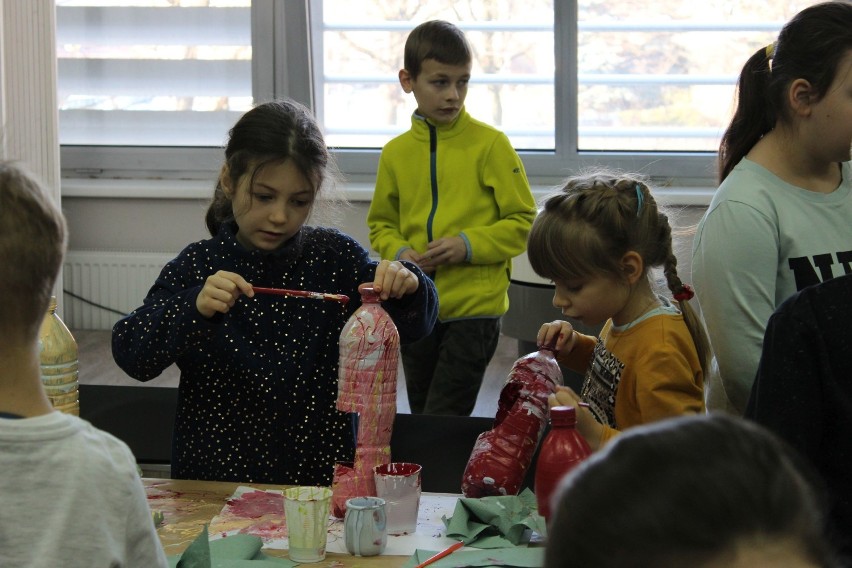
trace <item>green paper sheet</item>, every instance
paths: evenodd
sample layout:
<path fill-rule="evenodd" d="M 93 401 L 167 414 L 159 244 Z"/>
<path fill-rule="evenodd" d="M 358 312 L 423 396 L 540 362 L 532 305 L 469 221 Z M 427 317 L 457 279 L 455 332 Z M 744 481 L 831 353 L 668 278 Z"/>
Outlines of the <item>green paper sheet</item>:
<path fill-rule="evenodd" d="M 180 557 L 176 563 L 177 568 L 211 568 L 212 563 L 207 526 L 204 525 L 202 532 L 189 546 Z"/>
<path fill-rule="evenodd" d="M 536 547 L 524 548 L 514 547 L 488 550 L 463 550 L 457 551 L 431 564 L 428 568 L 459 568 L 464 567 L 481 568 L 493 566 L 498 567 L 536 568 L 543 566 L 545 547 Z M 402 568 L 413 568 L 438 552 L 418 549 Z"/>
<path fill-rule="evenodd" d="M 268 557 L 261 550 L 263 543 L 259 537 L 250 535 L 238 534 L 210 542 L 206 524 L 202 532 L 181 555 L 168 557 L 170 568 L 291 568 L 298 564 L 288 559 Z"/>
<path fill-rule="evenodd" d="M 529 489 L 524 489 L 518 496 L 495 496 L 479 498 L 460 498 L 450 519 L 444 518 L 448 537 L 460 540 L 466 545 L 481 548 L 499 548 L 526 545 L 533 531 L 544 537 L 546 533 L 546 523 L 538 513 L 535 496 Z"/>

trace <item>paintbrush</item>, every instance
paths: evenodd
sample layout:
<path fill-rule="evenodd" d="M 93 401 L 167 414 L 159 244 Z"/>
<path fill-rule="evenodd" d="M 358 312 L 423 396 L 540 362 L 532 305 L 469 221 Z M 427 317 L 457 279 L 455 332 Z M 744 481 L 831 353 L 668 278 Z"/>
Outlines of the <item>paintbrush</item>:
<path fill-rule="evenodd" d="M 319 292 L 274 288 L 253 287 L 254 293 L 296 297 L 303 297 L 307 298 L 339 302 L 345 305 L 349 301 L 349 297 L 345 295 Z"/>
<path fill-rule="evenodd" d="M 450 546 L 444 550 L 430 557 L 423 562 L 414 567 L 416 568 L 423 568 L 441 559 L 459 549 L 464 546 L 464 542 L 457 542 Z"/>

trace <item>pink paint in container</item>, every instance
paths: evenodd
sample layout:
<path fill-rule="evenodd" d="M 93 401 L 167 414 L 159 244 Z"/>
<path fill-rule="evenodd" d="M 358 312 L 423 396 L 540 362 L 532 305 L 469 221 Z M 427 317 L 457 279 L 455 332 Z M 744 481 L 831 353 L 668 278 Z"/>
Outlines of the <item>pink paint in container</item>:
<path fill-rule="evenodd" d="M 421 466 L 417 464 L 400 462 L 392 462 L 374 467 L 374 478 L 377 496 L 386 501 L 387 527 L 387 534 L 392 535 L 412 534 L 416 532 L 420 498 L 421 494 Z"/>

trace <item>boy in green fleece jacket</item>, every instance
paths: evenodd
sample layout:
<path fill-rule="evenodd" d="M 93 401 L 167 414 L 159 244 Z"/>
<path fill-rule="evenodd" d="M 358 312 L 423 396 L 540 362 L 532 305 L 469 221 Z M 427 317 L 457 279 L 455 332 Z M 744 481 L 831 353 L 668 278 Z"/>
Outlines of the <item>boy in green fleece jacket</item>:
<path fill-rule="evenodd" d="M 401 348 L 408 399 L 413 413 L 467 415 L 471 414 L 488 364 L 496 348 L 500 331 L 500 318 L 508 309 L 508 289 L 512 258 L 523 252 L 536 209 L 523 164 L 504 133 L 469 116 L 464 107 L 472 64 L 472 51 L 463 33 L 451 23 L 435 20 L 418 25 L 406 40 L 403 69 L 398 72 L 403 91 L 413 94 L 417 104 L 410 130 L 388 142 L 381 153 L 374 195 L 368 216 L 371 245 L 383 258 L 414 261 L 433 278 L 439 295 L 439 320 L 430 336 Z"/>

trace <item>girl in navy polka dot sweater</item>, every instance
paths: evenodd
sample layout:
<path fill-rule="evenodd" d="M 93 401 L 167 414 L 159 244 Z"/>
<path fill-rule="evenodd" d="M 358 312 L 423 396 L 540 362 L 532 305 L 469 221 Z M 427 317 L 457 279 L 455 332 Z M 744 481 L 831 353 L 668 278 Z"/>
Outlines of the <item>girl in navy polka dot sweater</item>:
<path fill-rule="evenodd" d="M 113 355 L 120 367 L 136 380 L 149 381 L 175 362 L 181 371 L 172 453 L 172 476 L 178 478 L 330 486 L 335 461 L 353 461 L 354 442 L 351 416 L 336 409 L 339 335 L 348 318 L 360 306 L 359 283 L 372 282 L 405 343 L 428 335 L 437 317 L 437 296 L 432 282 L 412 263 L 369 260 L 368 253 L 356 240 L 334 229 L 305 225 L 329 173 L 330 157 L 319 128 L 307 109 L 294 102 L 284 100 L 261 104 L 245 114 L 231 130 L 224 163 L 206 221 L 213 238 L 191 244 L 166 265 L 140 307 L 114 325 L 112 345 Z M 255 294 L 253 286 L 332 292 L 349 296 L 348 304 L 301 298 Z"/>

